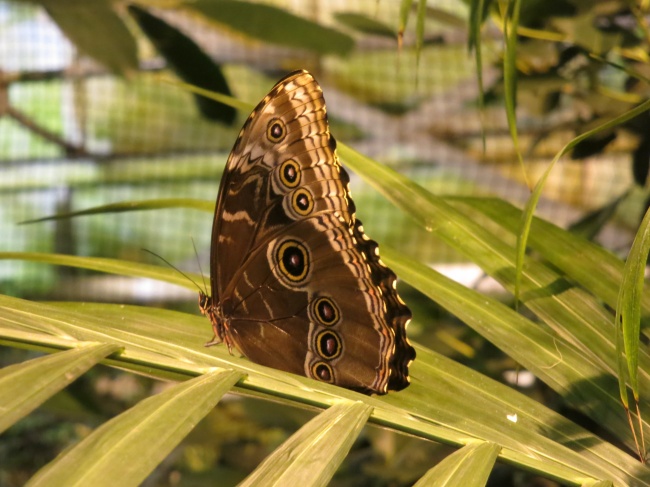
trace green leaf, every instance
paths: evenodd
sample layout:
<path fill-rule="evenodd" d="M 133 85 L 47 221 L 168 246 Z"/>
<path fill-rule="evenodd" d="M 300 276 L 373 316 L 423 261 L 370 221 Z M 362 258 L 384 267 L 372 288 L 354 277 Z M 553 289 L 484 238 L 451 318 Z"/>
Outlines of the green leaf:
<path fill-rule="evenodd" d="M 418 3 L 416 17 L 416 69 L 419 67 L 420 55 L 422 48 L 424 44 L 425 26 L 425 22 L 427 14 L 427 0 L 418 0 Z"/>
<path fill-rule="evenodd" d="M 371 407 L 361 402 L 346 401 L 332 406 L 302 427 L 278 448 L 243 481 L 240 486 L 255 486 L 259 485 L 270 486 L 326 486 L 346 456 L 372 411 Z"/>
<path fill-rule="evenodd" d="M 118 478 L 120 486 L 138 486 L 149 474 L 216 404 L 219 400 L 241 377 L 241 373 L 225 370 L 216 370 L 175 386 L 159 394 L 142 401 L 136 406 L 105 423 L 73 448 L 65 452 L 38 472 L 28 483 L 29 487 L 58 485 L 73 486 L 114 486 Z"/>
<path fill-rule="evenodd" d="M 108 258 L 84 257 L 60 254 L 28 252 L 0 252 L 0 260 L 4 259 L 11 260 L 17 259 L 66 266 L 89 269 L 114 274 L 136 277 L 144 277 L 159 280 L 191 289 L 196 289 L 194 284 L 176 271 L 159 266 Z M 197 282 L 201 282 L 201 276 L 196 274 L 188 273 L 191 278 Z"/>
<path fill-rule="evenodd" d="M 531 231 L 529 235 L 529 246 L 541 255 L 549 262 L 610 307 L 616 309 L 618 301 L 618 296 L 623 276 L 624 262 L 609 251 L 598 245 L 542 219 L 534 217 L 531 223 Z M 475 211 L 484 214 L 516 236 L 522 217 L 522 211 L 507 202 L 494 198 L 459 197 L 445 199 L 456 208 L 466 205 Z M 650 315 L 650 292 L 646 291 L 642 297 L 643 315 Z"/>
<path fill-rule="evenodd" d="M 390 27 L 383 23 L 369 17 L 365 15 L 353 12 L 339 12 L 334 13 L 334 17 L 337 21 L 346 26 L 364 34 L 375 35 L 385 37 L 394 38 L 396 34 Z"/>
<path fill-rule="evenodd" d="M 607 223 L 612 220 L 621 203 L 629 196 L 630 191 L 628 190 L 604 205 L 594 210 L 587 213 L 578 220 L 570 225 L 569 230 L 574 234 L 582 236 L 586 239 L 590 240 L 596 237 Z"/>
<path fill-rule="evenodd" d="M 398 45 L 401 50 L 405 30 L 408 24 L 409 17 L 412 4 L 414 0 L 401 0 L 399 13 L 398 28 Z"/>
<path fill-rule="evenodd" d="M 220 66 L 209 56 L 191 39 L 174 27 L 161 19 L 151 14 L 146 10 L 134 5 L 129 5 L 128 9 L 157 50 L 166 60 L 172 69 L 185 81 L 205 89 L 228 95 L 232 94 L 226 79 Z M 237 113 L 233 107 L 195 94 L 195 101 L 203 116 L 208 119 L 231 125 L 235 122 Z"/>
<path fill-rule="evenodd" d="M 612 481 L 610 480 L 594 481 L 596 480 L 589 480 L 582 483 L 580 487 L 613 487 L 614 485 Z"/>
<path fill-rule="evenodd" d="M 113 3 L 108 0 L 67 0 L 63 2 L 56 0 L 36 0 L 37 3 L 43 6 L 54 21 L 63 32 L 79 50 L 85 53 L 118 74 L 125 75 L 137 69 L 138 63 L 136 41 L 113 8 Z"/>
<path fill-rule="evenodd" d="M 340 144 L 338 148 L 339 154 L 346 163 L 427 229 L 435 234 L 475 263 L 510 290 L 514 292 L 515 280 L 515 248 L 491 232 L 471 215 L 466 215 L 454 209 L 442 200 L 406 178 Z M 540 262 L 528 259 L 522 275 L 522 298 L 526 306 L 531 310 L 569 344 L 579 348 L 579 353 L 587 357 L 585 361 L 593 365 L 598 376 L 605 372 L 602 379 L 593 379 L 591 383 L 597 391 L 601 380 L 607 384 L 598 396 L 607 398 L 607 404 L 613 407 L 612 398 L 618 394 L 612 391 L 612 383 L 616 369 L 616 350 L 614 340 L 613 316 L 593 296 L 574 286 L 550 267 Z M 566 399 L 579 408 L 590 408 L 589 413 L 594 414 L 616 435 L 625 435 L 627 421 L 620 410 L 614 414 L 615 421 L 610 418 L 608 409 L 600 409 L 596 403 L 585 401 L 577 392 L 568 394 Z M 504 341 L 493 342 L 499 347 L 507 351 L 509 338 L 505 337 Z M 548 345 L 548 353 L 562 360 L 552 343 Z M 650 385 L 649 377 L 644 375 L 642 383 Z M 650 359 L 645 353 L 644 364 L 650 363 Z M 631 446 L 631 440 L 628 435 L 625 439 Z"/>
<path fill-rule="evenodd" d="M 189 198 L 167 198 L 165 199 L 153 199 L 141 201 L 136 201 L 122 202 L 104 205 L 78 211 L 53 215 L 21 222 L 19 224 L 29 224 L 47 221 L 51 221 L 64 219 L 87 215 L 128 212 L 172 208 L 190 208 L 214 212 L 214 203 L 202 200 L 198 200 Z"/>
<path fill-rule="evenodd" d="M 516 113 L 517 95 L 517 70 L 516 66 L 517 58 L 517 31 L 519 24 L 519 20 L 521 9 L 521 0 L 508 0 L 508 8 L 506 13 L 503 18 L 503 27 L 505 39 L 505 53 L 503 63 L 504 91 L 504 97 L 507 120 L 510 133 L 514 148 L 521 166 L 522 171 L 525 178 L 526 172 L 519 144 Z"/>
<path fill-rule="evenodd" d="M 620 395 L 624 405 L 628 407 L 626 384 L 626 378 L 629 377 L 630 385 L 637 403 L 639 399 L 639 381 L 638 376 L 641 314 L 641 303 L 643 292 L 646 265 L 650 251 L 650 209 L 645 215 L 638 230 L 626 261 L 621 284 L 616 311 L 617 350 L 618 354 Z"/>
<path fill-rule="evenodd" d="M 379 397 L 369 397 L 331 385 L 265 367 L 229 355 L 225 346 L 206 348 L 202 345 L 209 336 L 209 323 L 205 318 L 159 309 L 86 303 L 46 305 L 0 295 L 0 343 L 49 350 L 75 346 L 75 340 L 103 340 L 123 346 L 126 350 L 116 358 L 106 359 L 107 364 L 153 377 L 180 380 L 203 373 L 209 367 L 225 367 L 248 375 L 235 388 L 274 396 L 277 400 L 297 402 L 312 406 L 327 407 L 342 399 L 362 402 L 373 407 L 370 422 L 450 445 L 461 446 L 474 439 L 495 442 L 503 447 L 500 457 L 511 463 L 546 474 L 570 484 L 586 477 L 614 479 L 622 485 L 649 485 L 640 479 L 650 472 L 629 456 L 531 399 L 470 369 L 421 347 L 417 347 L 417 358 L 411 367 L 412 385 L 404 391 Z M 557 354 L 554 347 L 549 355 Z"/>
<path fill-rule="evenodd" d="M 485 98 L 483 78 L 482 74 L 483 64 L 481 36 L 481 28 L 485 17 L 486 7 L 486 3 L 490 0 L 471 0 L 469 15 L 468 52 L 474 50 L 478 90 L 478 106 L 481 119 L 481 133 L 483 152 L 486 150 L 485 122 Z"/>
<path fill-rule="evenodd" d="M 80 344 L 78 348 L 30 360 L 26 362 L 5 367 L 0 370 L 0 389 L 2 393 L 0 397 L 0 433 L 19 420 L 27 415 L 52 396 L 68 385 L 94 365 L 110 354 L 119 350 L 119 346 L 108 344 L 96 344 L 86 343 Z"/>
<path fill-rule="evenodd" d="M 542 380 L 576 408 L 603 424 L 614 434 L 632 444 L 632 439 L 627 428 L 627 416 L 619 406 L 616 381 L 612 369 L 604 366 L 594 354 L 588 355 L 575 345 L 559 337 L 543 324 L 532 322 L 496 300 L 479 294 L 410 259 L 400 256 L 390 249 L 382 246 L 382 259 L 403 279 L 438 303 Z M 593 343 L 596 339 L 585 338 L 587 344 Z M 610 353 L 612 367 L 615 359 Z M 584 401 L 587 396 L 592 401 Z"/>
<path fill-rule="evenodd" d="M 612 308 L 616 309 L 620 284 L 623 278 L 624 262 L 606 249 L 540 218 L 533 217 L 528 242 L 530 247 L 541 254 L 550 263 Z M 453 197 L 445 199 L 456 208 L 466 205 L 475 211 L 481 212 L 506 229 L 513 235 L 517 235 L 523 212 L 505 201 L 494 198 Z M 642 303 L 645 314 L 650 314 L 650 292 L 644 292 Z"/>
<path fill-rule="evenodd" d="M 453 487 L 457 486 L 472 487 L 480 487 L 485 486 L 501 447 L 492 443 L 474 443 L 466 446 L 447 457 L 434 467 L 429 470 L 413 487 Z"/>
<path fill-rule="evenodd" d="M 344 55 L 350 52 L 354 46 L 354 41 L 351 37 L 336 30 L 310 21 L 273 6 L 242 1 L 230 0 L 221 0 L 217 2 L 209 0 L 197 0 L 186 5 L 211 19 L 259 40 L 275 44 L 314 51 L 320 54 L 329 54 Z"/>
<path fill-rule="evenodd" d="M 618 126 L 631 119 L 650 109 L 650 100 L 647 100 L 636 107 L 609 121 L 573 139 L 562 148 L 555 156 L 536 184 L 530 197 L 526 204 L 524 212 L 522 216 L 521 226 L 517 236 L 516 261 L 516 286 L 515 294 L 518 298 L 523 265 L 533 216 L 546 182 L 553 168 L 560 158 L 572 149 L 577 144 L 583 140 L 591 136 Z"/>

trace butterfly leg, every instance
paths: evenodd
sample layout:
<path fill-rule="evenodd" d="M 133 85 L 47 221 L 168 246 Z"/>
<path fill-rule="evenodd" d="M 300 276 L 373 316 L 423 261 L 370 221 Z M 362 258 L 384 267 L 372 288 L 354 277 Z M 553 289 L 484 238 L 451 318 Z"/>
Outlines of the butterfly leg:
<path fill-rule="evenodd" d="M 210 314 L 210 318 L 212 323 L 212 327 L 214 334 L 213 338 L 209 341 L 204 344 L 205 347 L 208 347 L 222 343 L 226 343 L 229 352 L 232 356 L 232 348 L 233 344 L 231 340 L 225 330 L 226 326 L 222 320 L 217 319 L 214 315 Z"/>

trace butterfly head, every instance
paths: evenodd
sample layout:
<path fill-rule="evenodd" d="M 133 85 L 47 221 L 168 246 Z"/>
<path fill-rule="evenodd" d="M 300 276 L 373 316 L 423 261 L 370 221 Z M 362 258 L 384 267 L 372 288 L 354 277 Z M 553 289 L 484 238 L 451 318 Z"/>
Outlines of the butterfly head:
<path fill-rule="evenodd" d="M 204 293 L 203 291 L 199 290 L 199 297 L 198 302 L 201 313 L 205 316 L 209 316 L 210 310 L 212 307 L 212 298 Z"/>

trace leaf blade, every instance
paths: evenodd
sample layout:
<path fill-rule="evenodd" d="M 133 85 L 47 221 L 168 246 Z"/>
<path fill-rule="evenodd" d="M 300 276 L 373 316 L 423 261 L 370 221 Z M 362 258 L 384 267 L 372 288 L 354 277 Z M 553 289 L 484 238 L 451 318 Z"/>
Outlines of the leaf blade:
<path fill-rule="evenodd" d="M 0 389 L 3 393 L 0 397 L 0 432 L 4 431 L 10 426 L 30 413 L 50 397 L 64 388 L 89 369 L 107 356 L 119 350 L 120 346 L 108 344 L 86 344 L 77 348 L 34 359 L 0 369 Z"/>
<path fill-rule="evenodd" d="M 241 373 L 220 369 L 177 385 L 159 394 L 145 399 L 129 410 L 105 423 L 74 447 L 64 453 L 37 473 L 27 484 L 31 487 L 57 485 L 80 486 L 92 485 L 98 487 L 115 485 L 115 472 L 119 471 L 119 485 L 138 486 L 146 477 L 216 404 L 219 400 L 241 377 Z M 138 458 L 137 462 L 129 461 L 134 458 Z"/>
<path fill-rule="evenodd" d="M 344 459 L 371 413 L 372 407 L 360 402 L 345 401 L 332 406 L 302 427 L 259 465 L 239 486 L 246 487 L 261 485 L 297 485 L 326 486 L 329 482 L 340 464 Z"/>

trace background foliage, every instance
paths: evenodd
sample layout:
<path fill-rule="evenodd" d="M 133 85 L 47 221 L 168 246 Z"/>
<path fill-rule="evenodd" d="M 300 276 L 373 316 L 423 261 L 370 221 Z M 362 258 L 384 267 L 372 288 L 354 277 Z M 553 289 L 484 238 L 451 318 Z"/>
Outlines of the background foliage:
<path fill-rule="evenodd" d="M 640 223 L 647 206 L 648 140 L 646 117 L 648 31 L 646 2 L 358 2 L 314 2 L 311 9 L 289 3 L 201 0 L 194 2 L 41 2 L 0 2 L 0 66 L 0 239 L 0 285 L 1 401 L 0 485 L 113 483 L 117 464 L 122 485 L 231 485 L 240 481 L 319 484 L 376 485 L 486 485 L 555 485 L 647 485 L 648 469 L 636 459 L 648 415 L 647 294 L 640 289 L 647 253 L 646 222 Z M 322 82 L 341 159 L 354 173 L 353 194 L 368 233 L 381 243 L 382 256 L 403 280 L 399 289 L 416 315 L 408 335 L 419 344 L 411 388 L 374 399 L 260 367 L 216 349 L 202 349 L 210 326 L 196 315 L 195 287 L 139 249 L 151 249 L 185 270 L 196 267 L 191 235 L 203 262 L 207 261 L 212 205 L 224 161 L 248 110 L 226 97 L 214 102 L 162 81 L 172 77 L 255 104 L 281 75 L 295 68 L 308 68 Z M 523 227 L 521 209 L 529 199 L 529 190 L 564 146 L 571 153 L 547 174 L 538 205 L 539 213 L 570 232 L 538 218 Z M 626 380 L 639 409 L 630 426 L 619 397 L 618 379 Z M 17 226 L 17 222 L 89 209 L 88 215 Z M 639 318 L 617 336 L 614 309 Z M 517 242 L 530 250 L 523 266 L 517 264 Z M 639 225 L 639 236 L 628 267 L 623 262 Z M 572 138 L 604 125 L 593 136 L 571 143 Z M 430 268 L 451 275 L 461 270 L 460 285 Z M 492 279 L 471 278 L 467 274 L 478 268 Z M 523 306 L 513 311 L 515 291 Z M 32 50 L 33 58 L 11 55 Z"/>

